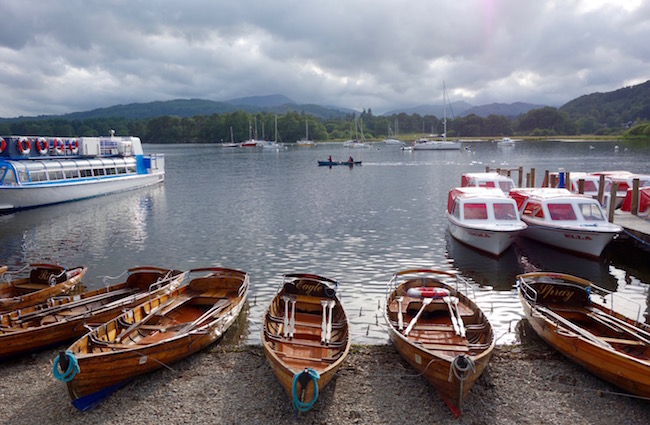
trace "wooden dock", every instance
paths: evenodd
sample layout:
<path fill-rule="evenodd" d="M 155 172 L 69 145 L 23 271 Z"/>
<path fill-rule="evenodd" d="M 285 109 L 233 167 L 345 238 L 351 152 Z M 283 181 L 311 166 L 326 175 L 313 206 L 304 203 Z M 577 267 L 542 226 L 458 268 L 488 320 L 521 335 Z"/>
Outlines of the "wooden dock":
<path fill-rule="evenodd" d="M 627 213 L 619 213 L 614 214 L 614 223 L 622 226 L 627 233 L 645 243 L 650 245 L 650 220 L 646 219 Z"/>

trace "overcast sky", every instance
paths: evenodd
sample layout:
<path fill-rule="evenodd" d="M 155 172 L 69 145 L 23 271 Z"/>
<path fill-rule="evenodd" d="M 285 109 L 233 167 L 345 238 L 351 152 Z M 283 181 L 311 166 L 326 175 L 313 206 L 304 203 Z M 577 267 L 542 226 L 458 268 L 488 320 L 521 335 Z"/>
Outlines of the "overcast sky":
<path fill-rule="evenodd" d="M 248 96 L 283 94 L 298 103 L 332 105 L 360 110 L 371 108 L 376 115 L 402 107 L 442 103 L 442 86 L 445 81 L 451 102 L 463 100 L 474 105 L 521 102 L 559 106 L 579 96 L 639 84 L 650 79 L 650 1 L 634 0 L 393 0 L 181 0 L 0 0 L 0 117 L 10 117 L 68 113 L 137 102 L 197 98 L 219 101 Z"/>

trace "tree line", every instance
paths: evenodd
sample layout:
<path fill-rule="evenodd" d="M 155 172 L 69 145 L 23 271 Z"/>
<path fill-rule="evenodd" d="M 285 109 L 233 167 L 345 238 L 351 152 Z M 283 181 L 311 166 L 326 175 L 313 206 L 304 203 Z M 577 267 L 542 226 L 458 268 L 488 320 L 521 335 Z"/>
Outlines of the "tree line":
<path fill-rule="evenodd" d="M 111 128 L 120 136 L 130 135 L 138 136 L 146 143 L 221 143 L 232 139 L 237 142 L 253 137 L 290 143 L 306 137 L 307 127 L 309 138 L 317 141 L 344 140 L 363 137 L 367 139 L 380 140 L 399 129 L 399 134 L 442 134 L 444 130 L 443 120 L 435 116 L 403 113 L 386 116 L 374 116 L 370 108 L 358 114 L 354 113 L 335 119 L 320 119 L 311 115 L 294 112 L 275 114 L 266 112 L 250 113 L 245 111 L 188 117 L 163 116 L 152 118 L 96 118 L 80 120 L 67 120 L 59 118 L 32 120 L 8 120 L 0 122 L 0 135 L 28 135 L 72 137 L 108 135 Z M 571 119 L 567 113 L 551 106 L 529 111 L 515 119 L 495 114 L 484 118 L 473 114 L 447 119 L 447 136 L 467 138 L 478 137 L 580 135 L 588 134 L 621 135 L 627 130 L 618 124 L 602 125 L 588 118 Z M 646 121 L 637 120 L 637 126 L 630 130 L 636 136 L 647 136 L 648 126 Z M 276 116 L 278 133 L 274 134 Z"/>

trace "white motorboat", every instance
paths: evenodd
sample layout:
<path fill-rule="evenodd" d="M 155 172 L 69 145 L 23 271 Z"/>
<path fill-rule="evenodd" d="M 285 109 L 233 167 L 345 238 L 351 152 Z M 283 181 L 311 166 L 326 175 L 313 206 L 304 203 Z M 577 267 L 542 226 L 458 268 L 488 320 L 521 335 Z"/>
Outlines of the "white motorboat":
<path fill-rule="evenodd" d="M 136 137 L 116 137 L 112 133 L 110 137 L 83 137 L 77 138 L 6 136 L 0 138 L 0 207 L 0 211 L 6 212 L 77 200 L 134 189 L 163 182 L 165 174 L 163 154 L 144 155 L 140 139 Z"/>
<path fill-rule="evenodd" d="M 492 255 L 498 256 L 502 253 L 513 243 L 515 239 L 527 226 L 519 217 L 516 202 L 497 188 L 479 187 L 458 187 L 449 190 L 446 215 L 448 219 L 450 234 L 459 241 Z"/>
<path fill-rule="evenodd" d="M 513 146 L 515 145 L 515 141 L 512 139 L 508 137 L 504 137 L 496 143 L 500 146 Z"/>
<path fill-rule="evenodd" d="M 614 182 L 617 186 L 616 193 L 616 207 L 618 208 L 622 205 L 628 191 L 628 189 L 632 189 L 634 179 L 639 179 L 639 187 L 650 187 L 650 175 L 637 174 L 626 171 L 604 171 L 591 173 L 596 176 L 605 175 L 609 180 L 610 178 L 612 185 Z M 573 179 L 573 173 L 570 173 L 571 179 Z"/>
<path fill-rule="evenodd" d="M 511 190 L 509 195 L 517 202 L 521 219 L 529 226 L 521 235 L 531 239 L 566 250 L 590 257 L 599 257 L 607 244 L 622 231 L 621 226 L 608 222 L 598 201 L 586 195 L 574 194 L 565 189 L 557 188 L 519 188 Z"/>
<path fill-rule="evenodd" d="M 447 95 L 445 86 L 443 82 L 443 125 L 444 131 L 442 136 L 442 140 L 432 140 L 425 138 L 416 139 L 413 143 L 412 150 L 461 150 L 461 142 L 453 142 L 447 140 L 447 126 L 446 113 Z"/>
<path fill-rule="evenodd" d="M 510 190 L 516 187 L 513 179 L 507 176 L 502 175 L 496 172 L 478 172 L 474 173 L 466 173 L 461 176 L 461 187 L 479 187 L 498 188 L 502 190 L 504 194 L 508 194 Z"/>

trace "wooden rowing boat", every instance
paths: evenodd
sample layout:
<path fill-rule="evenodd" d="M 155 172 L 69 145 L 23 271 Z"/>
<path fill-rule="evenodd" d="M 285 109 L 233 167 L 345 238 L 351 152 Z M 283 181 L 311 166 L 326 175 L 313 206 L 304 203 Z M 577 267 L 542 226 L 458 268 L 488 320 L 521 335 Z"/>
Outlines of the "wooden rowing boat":
<path fill-rule="evenodd" d="M 88 268 L 82 266 L 68 269 L 58 265 L 37 263 L 28 265 L 17 271 L 6 271 L 0 275 L 4 282 L 0 284 L 0 312 L 6 312 L 42 303 L 52 297 L 60 295 L 72 290 L 80 283 Z M 29 268 L 29 273 L 28 277 L 15 277 L 24 275 Z"/>
<path fill-rule="evenodd" d="M 245 303 L 249 286 L 249 275 L 241 271 L 223 268 L 206 268 L 189 270 L 190 282 L 175 289 L 145 302 L 86 334 L 57 356 L 53 365 L 53 373 L 56 378 L 67 383 L 68 391 L 74 406 L 81 410 L 88 410 L 131 379 L 182 359 L 206 347 L 220 338 L 236 320 Z"/>
<path fill-rule="evenodd" d="M 350 347 L 349 322 L 337 294 L 338 282 L 328 278 L 311 274 L 288 274 L 283 277 L 283 285 L 270 303 L 263 320 L 261 339 L 266 357 L 282 387 L 292 399 L 294 408 L 298 411 L 305 412 L 311 408 L 318 398 L 318 394 L 331 380 L 347 355 Z"/>
<path fill-rule="evenodd" d="M 603 379 L 633 394 L 644 397 L 650 397 L 650 326 L 639 321 L 642 306 L 637 306 L 637 321 L 613 310 L 614 306 L 633 305 L 632 301 L 597 286 L 587 280 L 567 274 L 548 272 L 537 272 L 517 275 L 518 292 L 527 320 L 540 337 L 566 357 Z M 590 294 L 598 292 L 610 298 L 606 307 L 590 300 Z"/>
<path fill-rule="evenodd" d="M 0 359 L 9 357 L 61 343 L 84 335 L 90 327 L 95 327 L 123 313 L 124 309 L 132 308 L 150 298 L 179 285 L 184 275 L 181 271 L 150 267 L 138 267 L 127 270 L 128 278 L 124 282 L 106 286 L 100 289 L 85 292 L 78 295 L 54 298 L 47 303 L 12 311 L 0 315 Z"/>
<path fill-rule="evenodd" d="M 389 283 L 384 314 L 388 326 L 389 338 L 403 358 L 432 384 L 456 416 L 460 415 L 465 397 L 488 363 L 495 346 L 495 337 L 490 323 L 479 307 L 466 295 L 459 290 L 458 285 L 463 284 L 469 288 L 469 284 L 459 276 L 450 272 L 427 269 L 413 269 L 396 272 Z"/>

